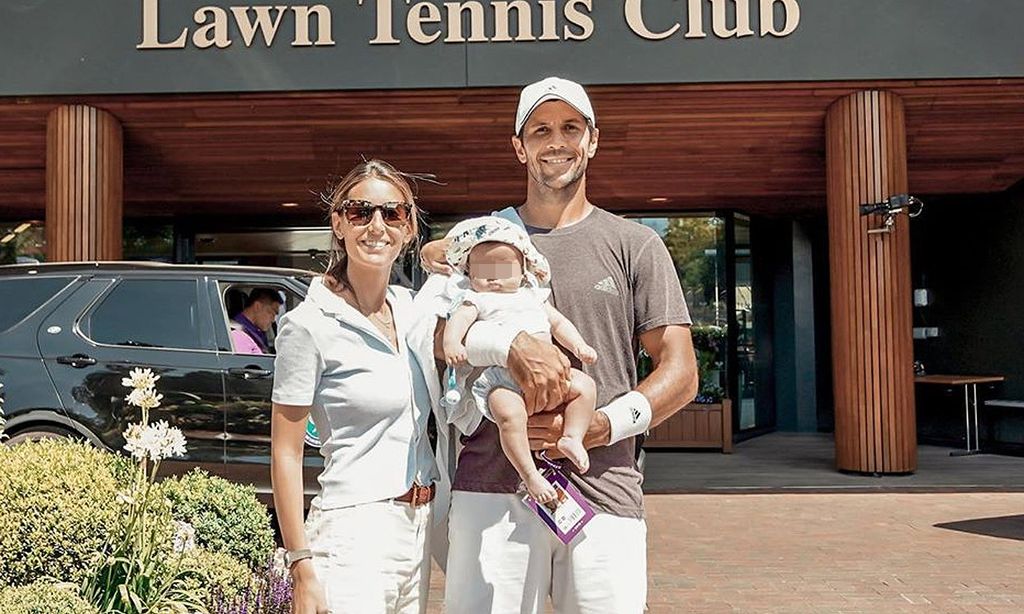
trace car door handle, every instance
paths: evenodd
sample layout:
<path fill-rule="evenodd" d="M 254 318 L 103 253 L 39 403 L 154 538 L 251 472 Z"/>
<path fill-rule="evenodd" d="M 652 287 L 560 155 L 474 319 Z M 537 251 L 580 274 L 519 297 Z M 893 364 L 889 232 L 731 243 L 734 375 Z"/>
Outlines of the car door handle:
<path fill-rule="evenodd" d="M 87 366 L 91 366 L 97 363 L 96 359 L 84 354 L 73 354 L 75 355 L 57 357 L 56 360 L 59 364 L 69 365 L 75 368 L 83 368 Z"/>
<path fill-rule="evenodd" d="M 233 376 L 248 380 L 269 378 L 273 375 L 273 371 L 256 367 L 246 367 L 244 368 L 229 368 L 228 373 Z"/>

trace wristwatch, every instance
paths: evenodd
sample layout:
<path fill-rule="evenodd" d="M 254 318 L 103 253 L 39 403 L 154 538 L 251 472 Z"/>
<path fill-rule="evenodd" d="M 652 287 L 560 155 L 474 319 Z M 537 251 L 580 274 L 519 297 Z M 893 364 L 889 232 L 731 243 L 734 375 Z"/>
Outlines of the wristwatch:
<path fill-rule="evenodd" d="M 306 548 L 307 549 L 290 550 L 285 552 L 284 559 L 285 567 L 290 570 L 295 563 L 302 560 L 314 558 L 310 549 Z"/>

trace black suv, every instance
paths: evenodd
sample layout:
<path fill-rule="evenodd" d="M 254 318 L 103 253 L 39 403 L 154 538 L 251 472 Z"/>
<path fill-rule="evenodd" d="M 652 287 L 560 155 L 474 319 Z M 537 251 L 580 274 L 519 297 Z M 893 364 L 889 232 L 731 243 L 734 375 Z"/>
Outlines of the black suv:
<path fill-rule="evenodd" d="M 148 367 L 161 376 L 157 386 L 164 399 L 150 421 L 164 420 L 183 431 L 188 441 L 187 457 L 166 466 L 173 473 L 194 465 L 236 481 L 255 484 L 262 494 L 269 492 L 270 398 L 273 374 L 273 356 L 234 353 L 229 328 L 252 288 L 276 289 L 283 300 L 281 312 L 294 308 L 305 296 L 312 274 L 301 270 L 248 267 L 130 263 L 77 263 L 63 264 L 0 266 L 0 370 L 8 444 L 40 437 L 75 436 L 111 450 L 121 450 L 126 424 L 138 420 L 137 410 L 125 403 L 126 392 L 120 381 L 133 367 Z M 322 465 L 317 449 L 307 446 L 307 492 L 315 491 L 315 476 Z M 267 333 L 272 349 L 274 329 Z"/>

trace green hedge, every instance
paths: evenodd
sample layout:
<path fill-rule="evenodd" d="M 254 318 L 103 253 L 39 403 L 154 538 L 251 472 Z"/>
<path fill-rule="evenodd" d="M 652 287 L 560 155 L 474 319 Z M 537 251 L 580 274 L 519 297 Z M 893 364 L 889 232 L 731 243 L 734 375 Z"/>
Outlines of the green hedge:
<path fill-rule="evenodd" d="M 36 442 L 26 442 L 12 448 L 0 445 L 0 543 L 0 586 L 29 584 L 42 578 L 78 583 L 91 563 L 94 555 L 120 521 L 121 513 L 115 495 L 127 485 L 129 468 L 125 460 L 82 443 L 50 439 Z"/>
<path fill-rule="evenodd" d="M 191 524 L 195 530 L 197 544 L 211 551 L 227 554 L 243 562 L 254 571 L 265 567 L 275 546 L 269 515 L 264 505 L 256 498 L 254 487 L 235 484 L 197 469 L 181 477 L 168 479 L 162 483 L 163 492 L 171 502 L 174 519 Z"/>
<path fill-rule="evenodd" d="M 57 586 L 41 581 L 26 586 L 16 587 L 8 587 L 0 590 L 0 611 L 4 614 L 100 614 L 97 609 L 82 599 L 78 594 L 74 586 Z"/>
<path fill-rule="evenodd" d="M 207 593 L 207 602 L 211 603 L 215 597 L 233 598 L 254 585 L 254 574 L 245 563 L 225 553 L 212 551 L 199 547 L 181 554 L 181 568 L 197 571 L 202 578 L 188 579 L 188 590 L 193 591 L 201 591 Z"/>

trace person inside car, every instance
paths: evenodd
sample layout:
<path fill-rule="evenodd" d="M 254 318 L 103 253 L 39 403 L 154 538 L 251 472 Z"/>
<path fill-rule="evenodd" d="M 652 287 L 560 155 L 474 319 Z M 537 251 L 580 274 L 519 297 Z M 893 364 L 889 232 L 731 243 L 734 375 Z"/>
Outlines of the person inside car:
<path fill-rule="evenodd" d="M 283 302 L 279 292 L 271 288 L 264 288 L 258 287 L 251 290 L 245 302 L 245 306 L 242 311 L 235 315 L 230 322 L 230 335 L 234 352 L 240 354 L 267 354 L 272 353 L 266 333 L 271 329 L 279 310 Z"/>

